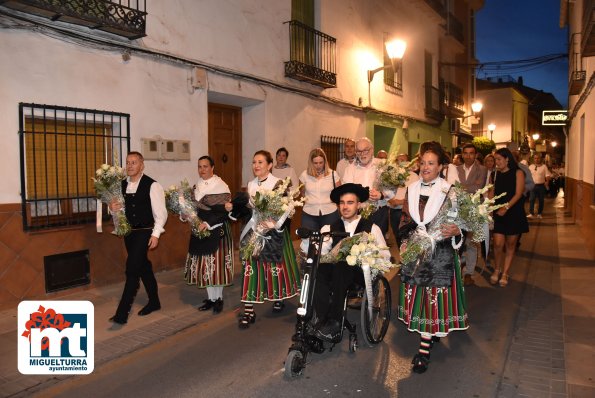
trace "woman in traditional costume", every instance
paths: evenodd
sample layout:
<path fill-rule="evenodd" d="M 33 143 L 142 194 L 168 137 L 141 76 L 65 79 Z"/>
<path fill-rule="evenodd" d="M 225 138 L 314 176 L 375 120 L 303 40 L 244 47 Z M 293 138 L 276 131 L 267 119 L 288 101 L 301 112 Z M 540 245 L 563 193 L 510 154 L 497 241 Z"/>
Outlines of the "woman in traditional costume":
<path fill-rule="evenodd" d="M 198 167 L 199 179 L 194 190 L 194 198 L 197 203 L 197 215 L 203 221 L 199 228 L 201 231 L 210 230 L 210 235 L 200 238 L 191 234 L 188 253 L 185 266 L 184 277 L 187 283 L 206 289 L 208 297 L 198 309 L 202 311 L 212 309 L 214 313 L 220 313 L 223 307 L 223 287 L 233 284 L 233 242 L 225 204 L 230 201 L 231 197 L 229 187 L 221 178 L 214 174 L 214 160 L 208 156 L 201 156 L 198 161 Z"/>
<path fill-rule="evenodd" d="M 289 231 L 281 221 L 279 226 L 273 221 L 256 221 L 254 216 L 248 223 L 242 235 L 240 252 L 249 243 L 251 234 L 256 234 L 258 229 L 267 231 L 264 235 L 264 245 L 257 255 L 242 260 L 244 275 L 241 300 L 244 304 L 244 312 L 239 321 L 239 327 L 243 329 L 248 328 L 255 320 L 254 303 L 262 303 L 266 301 L 274 301 L 273 311 L 282 311 L 284 305 L 283 301 L 298 294 L 300 289 L 300 275 Z M 249 207 L 254 207 L 253 199 L 257 192 L 265 190 L 272 191 L 283 181 L 271 174 L 273 159 L 269 151 L 259 150 L 254 155 L 252 165 L 255 178 L 248 183 L 248 193 L 250 197 Z"/>
<path fill-rule="evenodd" d="M 450 184 L 440 176 L 440 172 L 447 159 L 440 145 L 428 145 L 420 156 L 420 180 L 415 182 L 408 187 L 398 234 L 402 242 L 401 254 L 410 243 L 412 248 L 424 239 L 431 241 L 431 246 L 421 250 L 416 259 L 402 265 L 398 317 L 406 324 L 409 331 L 418 332 L 421 336 L 420 346 L 412 361 L 412 370 L 417 373 L 422 373 L 427 370 L 430 360 L 430 351 L 434 343 L 454 330 L 468 329 L 466 307 L 459 258 L 455 249 L 460 247 L 460 229 L 451 221 L 455 218 L 456 198 Z"/>

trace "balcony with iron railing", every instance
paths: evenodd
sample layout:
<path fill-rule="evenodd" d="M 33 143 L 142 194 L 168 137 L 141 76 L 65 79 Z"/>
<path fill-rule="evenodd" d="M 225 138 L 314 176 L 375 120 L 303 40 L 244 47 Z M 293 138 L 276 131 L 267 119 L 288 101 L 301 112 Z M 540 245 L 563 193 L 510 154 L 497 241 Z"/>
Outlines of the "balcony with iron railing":
<path fill-rule="evenodd" d="M 440 105 L 440 91 L 438 88 L 428 85 L 425 88 L 425 116 L 439 123 L 443 121 L 444 116 L 441 112 Z"/>
<path fill-rule="evenodd" d="M 449 117 L 461 117 L 465 114 L 464 103 L 464 97 L 463 90 L 455 84 L 440 79 L 440 101 L 442 108 L 442 112 Z"/>
<path fill-rule="evenodd" d="M 583 57 L 595 56 L 595 0 L 583 0 L 583 12 L 582 31 L 581 52 Z"/>
<path fill-rule="evenodd" d="M 146 36 L 146 0 L 84 0 L 0 0 L 0 5 L 23 12 L 48 18 L 54 21 L 60 21 L 85 26 L 90 28 L 104 31 L 133 40 Z"/>
<path fill-rule="evenodd" d="M 289 26 L 290 52 L 290 60 L 285 63 L 285 76 L 294 79 L 302 81 L 325 88 L 329 88 L 336 87 L 336 39 L 326 34 L 316 30 L 296 20 L 286 22 Z"/>
<path fill-rule="evenodd" d="M 449 12 L 446 25 L 446 30 L 447 36 L 451 36 L 456 39 L 459 43 L 464 44 L 464 30 L 462 22 L 458 19 L 457 19 L 455 15 Z"/>
<path fill-rule="evenodd" d="M 571 36 L 571 40 L 569 46 L 569 86 L 568 84 L 569 95 L 578 95 L 582 91 L 586 81 L 586 72 L 582 62 L 582 57 L 579 51 L 580 39 L 580 33 L 575 33 Z"/>
<path fill-rule="evenodd" d="M 445 19 L 447 15 L 446 0 L 424 0 L 425 3 L 441 17 Z"/>

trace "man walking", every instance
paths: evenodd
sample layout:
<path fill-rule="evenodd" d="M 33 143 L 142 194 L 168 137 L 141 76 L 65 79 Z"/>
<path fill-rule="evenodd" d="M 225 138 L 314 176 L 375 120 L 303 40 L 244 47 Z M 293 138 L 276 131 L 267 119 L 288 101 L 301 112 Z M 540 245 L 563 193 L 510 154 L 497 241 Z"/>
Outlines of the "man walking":
<path fill-rule="evenodd" d="M 115 314 L 109 321 L 119 324 L 126 324 L 135 297 L 142 281 L 149 299 L 148 304 L 139 311 L 137 315 L 144 316 L 161 308 L 159 299 L 157 282 L 152 269 L 152 265 L 148 258 L 148 250 L 155 249 L 158 245 L 160 235 L 167 220 L 167 214 L 164 191 L 161 185 L 151 178 L 143 174 L 144 166 L 144 158 L 140 152 L 131 152 L 127 155 L 126 162 L 127 179 L 122 182 L 122 190 L 125 200 L 125 214 L 132 228 L 131 233 L 124 238 L 125 246 L 128 254 L 126 262 L 126 280 L 123 293 Z M 121 210 L 121 204 L 113 202 L 109 205 L 111 212 Z"/>
<path fill-rule="evenodd" d="M 487 179 L 487 169 L 476 160 L 477 156 L 477 148 L 472 144 L 467 144 L 463 146 L 462 152 L 463 164 L 457 167 L 457 173 L 461 184 L 468 193 L 473 194 L 478 190 L 484 187 Z M 464 286 L 475 285 L 473 278 L 475 268 L 477 261 L 477 245 L 471 241 L 471 233 L 466 233 L 466 247 L 465 254 L 466 264 L 464 270 Z"/>
<path fill-rule="evenodd" d="M 540 154 L 535 154 L 533 158 L 535 162 L 529 168 L 535 185 L 530 195 L 530 210 L 527 216 L 528 218 L 532 218 L 534 214 L 535 200 L 538 199 L 538 209 L 537 218 L 541 220 L 544 206 L 544 201 L 545 195 L 549 187 L 549 182 L 552 175 L 546 165 L 542 163 L 542 158 Z"/>
<path fill-rule="evenodd" d="M 336 171 L 342 181 L 344 174 L 347 167 L 352 164 L 356 161 L 356 145 L 355 141 L 351 139 L 347 139 L 344 144 L 344 158 L 343 158 L 337 162 Z"/>

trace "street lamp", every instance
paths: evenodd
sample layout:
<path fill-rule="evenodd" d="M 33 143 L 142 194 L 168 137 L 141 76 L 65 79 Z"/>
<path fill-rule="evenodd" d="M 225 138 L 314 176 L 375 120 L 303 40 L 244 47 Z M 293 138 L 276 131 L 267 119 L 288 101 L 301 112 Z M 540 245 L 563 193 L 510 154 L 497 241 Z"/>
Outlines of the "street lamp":
<path fill-rule="evenodd" d="M 555 148 L 557 146 L 557 142 L 556 141 L 552 141 L 551 144 L 551 146 Z"/>
<path fill-rule="evenodd" d="M 472 116 L 476 116 L 482 110 L 483 106 L 482 102 L 476 100 L 472 102 L 471 107 L 472 113 L 468 115 L 461 117 L 461 120 L 464 120 Z"/>
<path fill-rule="evenodd" d="M 532 134 L 533 141 L 534 140 L 538 140 L 540 138 L 540 134 L 539 133 L 536 133 Z"/>
<path fill-rule="evenodd" d="M 490 140 L 494 141 L 493 140 L 493 134 L 496 128 L 496 125 L 494 123 L 490 123 L 487 128 L 488 128 L 488 132 L 490 133 Z"/>
<path fill-rule="evenodd" d="M 368 86 L 368 103 L 371 108 L 371 103 L 370 86 L 375 74 L 388 68 L 392 66 L 393 70 L 396 70 L 397 61 L 403 58 L 407 45 L 405 41 L 397 39 L 389 42 L 385 43 L 386 50 L 391 61 L 391 65 L 382 66 L 372 70 L 367 70 Z"/>

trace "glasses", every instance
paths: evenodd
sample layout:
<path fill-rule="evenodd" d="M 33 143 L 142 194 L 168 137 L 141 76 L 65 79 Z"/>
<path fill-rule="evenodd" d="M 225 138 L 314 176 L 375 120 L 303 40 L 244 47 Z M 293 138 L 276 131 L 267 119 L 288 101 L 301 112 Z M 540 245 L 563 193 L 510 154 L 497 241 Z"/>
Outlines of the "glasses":
<path fill-rule="evenodd" d="M 368 154 L 370 152 L 371 148 L 366 148 L 368 149 L 360 150 L 356 150 L 356 154 L 360 155 L 364 154 Z"/>

